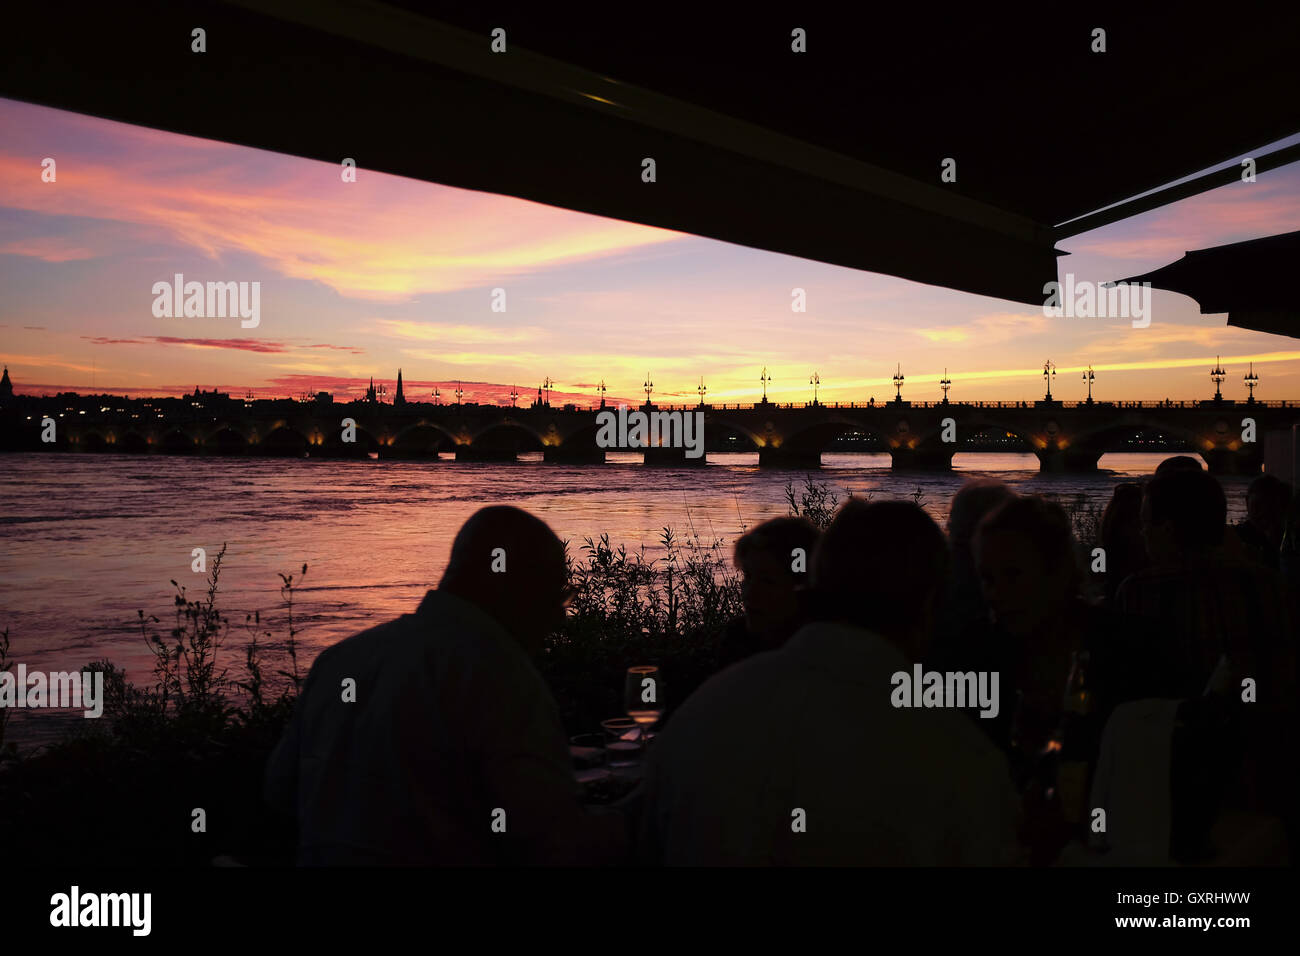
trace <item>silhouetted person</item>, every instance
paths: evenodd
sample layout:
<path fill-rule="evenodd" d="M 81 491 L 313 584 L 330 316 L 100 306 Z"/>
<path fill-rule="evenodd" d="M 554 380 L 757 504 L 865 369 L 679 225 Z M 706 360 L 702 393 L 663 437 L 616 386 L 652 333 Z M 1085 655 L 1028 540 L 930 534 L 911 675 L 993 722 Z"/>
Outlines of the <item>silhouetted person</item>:
<path fill-rule="evenodd" d="M 1220 483 L 1205 471 L 1177 471 L 1157 475 L 1146 485 L 1142 508 L 1143 533 L 1153 567 L 1130 577 L 1117 592 L 1117 607 L 1144 621 L 1163 639 L 1171 683 L 1167 696 L 1184 699 L 1183 719 L 1214 744 L 1210 755 L 1221 767 L 1220 777 L 1236 772 L 1236 757 L 1246 757 L 1244 786 L 1226 799 L 1245 805 L 1284 812 L 1294 828 L 1295 691 L 1296 687 L 1294 617 L 1279 573 L 1226 551 L 1226 501 Z M 1255 703 L 1243 703 L 1247 680 L 1255 685 Z"/>
<path fill-rule="evenodd" d="M 977 525 L 989 512 L 1015 496 L 1009 487 L 997 479 L 973 479 L 965 482 L 952 499 L 948 523 L 948 536 L 951 564 L 948 586 L 935 634 L 936 652 L 945 653 L 949 644 L 960 637 L 971 624 L 984 619 L 987 611 L 971 549 L 971 544 Z"/>
<path fill-rule="evenodd" d="M 567 744 L 554 699 L 530 660 L 563 618 L 567 595 L 563 545 L 543 522 L 520 509 L 499 506 L 480 509 L 460 528 L 439 588 L 428 593 L 415 612 L 356 635 L 322 652 L 304 684 L 291 724 L 267 766 L 267 800 L 298 818 L 299 864 L 455 864 L 600 862 L 621 854 L 626 839 L 621 818 L 588 816 L 580 807 Z"/>
<path fill-rule="evenodd" d="M 1204 471 L 1202 464 L 1196 458 L 1184 455 L 1172 456 L 1163 460 L 1156 468 L 1155 475 L 1161 475 L 1171 471 Z"/>
<path fill-rule="evenodd" d="M 1156 475 L 1147 483 L 1141 508 L 1142 533 L 1153 566 L 1123 582 L 1116 597 L 1118 608 L 1153 623 L 1173 644 L 1170 650 L 1177 697 L 1199 696 L 1215 672 L 1221 656 L 1227 655 L 1234 671 L 1225 678 L 1236 684 L 1239 677 L 1255 674 L 1291 639 L 1291 626 L 1278 574 L 1225 554 L 1226 500 L 1217 479 L 1202 470 L 1175 470 Z"/>
<path fill-rule="evenodd" d="M 811 572 L 824 612 L 834 618 L 805 625 L 782 649 L 750 658 L 714 676 L 683 703 L 652 750 L 646 778 L 641 853 L 647 860 L 672 864 L 834 864 L 927 865 L 1004 863 L 1014 851 L 1016 802 L 1003 758 L 969 721 L 948 709 L 893 707 L 896 673 L 912 674 L 912 661 L 921 659 L 942 591 L 947 549 L 941 531 L 921 509 L 912 503 L 849 501 L 819 541 Z"/>
<path fill-rule="evenodd" d="M 1061 506 L 1036 496 L 1007 501 L 983 518 L 974 536 L 973 551 L 990 614 L 982 626 L 972 629 L 962 643 L 965 653 L 955 668 L 1000 671 L 1005 706 L 997 721 L 976 721 L 1008 753 L 1015 743 L 1023 754 L 1036 755 L 1059 722 L 1073 655 L 1082 651 L 1088 655 L 1087 671 L 1093 697 L 1093 712 L 1086 726 L 1087 746 L 1094 759 L 1102 728 L 1113 706 L 1153 689 L 1152 647 L 1138 635 L 1127 633 L 1123 620 L 1104 609 L 1090 606 L 1081 599 L 1082 574 L 1076 558 L 1071 521 Z"/>
<path fill-rule="evenodd" d="M 1078 809 L 1097 765 L 1103 728 L 1117 704 L 1147 695 L 1157 686 L 1152 677 L 1151 648 L 1141 635 L 1129 632 L 1118 615 L 1087 603 L 1081 596 L 1082 579 L 1070 519 L 1060 506 L 1037 496 L 1009 500 L 989 513 L 977 527 L 972 547 L 989 611 L 987 620 L 968 630 L 961 644 L 962 655 L 949 663 L 949 670 L 999 671 L 1004 706 L 998 720 L 973 720 L 1009 756 L 1017 785 L 1024 793 L 1025 842 L 1032 847 L 1031 862 L 1049 864 L 1073 833 L 1065 815 L 1067 804 Z M 1049 797 L 1043 758 L 1049 742 L 1065 723 L 1063 698 L 1076 660 L 1085 670 L 1090 712 L 1071 721 L 1067 745 L 1087 769 L 1072 777 L 1059 799 Z"/>
<path fill-rule="evenodd" d="M 1246 494 L 1247 506 L 1247 518 L 1236 526 L 1236 531 L 1242 542 L 1249 557 L 1261 564 L 1276 570 L 1279 566 L 1280 548 L 1292 494 L 1290 486 L 1272 474 L 1262 474 L 1251 481 Z"/>
<path fill-rule="evenodd" d="M 1103 513 L 1101 528 L 1101 546 L 1105 552 L 1106 566 L 1104 581 L 1104 592 L 1107 604 L 1112 605 L 1120 584 L 1131 574 L 1148 566 L 1149 562 L 1141 532 L 1141 519 L 1142 486 L 1134 482 L 1124 482 L 1116 485 Z"/>
<path fill-rule="evenodd" d="M 719 668 L 726 667 L 759 652 L 776 649 L 783 645 L 804 622 L 799 592 L 809 576 L 807 572 L 817 538 L 817 529 L 803 517 L 781 517 L 764 522 L 740 538 L 735 545 L 735 562 L 742 576 L 741 591 L 744 615 L 730 622 L 724 631 L 719 650 Z"/>

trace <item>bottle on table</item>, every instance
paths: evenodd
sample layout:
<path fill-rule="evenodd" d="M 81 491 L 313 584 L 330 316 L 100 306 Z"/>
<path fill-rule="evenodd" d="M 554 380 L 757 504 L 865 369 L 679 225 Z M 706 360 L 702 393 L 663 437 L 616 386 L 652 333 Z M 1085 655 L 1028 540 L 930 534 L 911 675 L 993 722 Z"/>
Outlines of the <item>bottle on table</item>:
<path fill-rule="evenodd" d="M 1088 680 L 1089 653 L 1085 650 L 1072 653 L 1070 670 L 1063 697 L 1062 716 L 1057 731 L 1047 745 L 1054 749 L 1055 787 L 1059 796 L 1065 821 L 1073 827 L 1084 821 L 1091 756 L 1085 724 L 1093 711 L 1093 696 Z"/>

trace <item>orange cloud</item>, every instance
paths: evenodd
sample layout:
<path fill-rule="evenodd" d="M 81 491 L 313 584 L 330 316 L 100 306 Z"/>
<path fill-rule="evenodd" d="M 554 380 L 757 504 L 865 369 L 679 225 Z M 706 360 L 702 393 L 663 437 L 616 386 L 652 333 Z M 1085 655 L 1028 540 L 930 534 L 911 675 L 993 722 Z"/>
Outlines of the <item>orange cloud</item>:
<path fill-rule="evenodd" d="M 1016 339 L 1046 330 L 1047 318 L 1039 312 L 1020 313 L 998 313 L 980 316 L 961 325 L 913 329 L 915 333 L 930 342 L 954 344 L 969 342 L 976 344 L 988 344 Z"/>

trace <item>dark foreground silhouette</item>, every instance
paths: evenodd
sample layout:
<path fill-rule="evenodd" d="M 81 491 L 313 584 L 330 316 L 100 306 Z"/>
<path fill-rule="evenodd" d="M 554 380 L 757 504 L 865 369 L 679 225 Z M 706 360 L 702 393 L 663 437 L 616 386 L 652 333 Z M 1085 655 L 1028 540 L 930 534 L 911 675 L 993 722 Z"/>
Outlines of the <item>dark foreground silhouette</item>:
<path fill-rule="evenodd" d="M 746 613 L 721 634 L 720 671 L 677 705 L 649 749 L 642 786 L 615 806 L 585 807 L 554 698 L 534 665 L 545 638 L 561 621 L 567 599 L 563 548 L 543 522 L 515 508 L 484 508 L 461 528 L 444 578 L 413 613 L 355 636 L 320 655 L 266 772 L 267 799 L 297 821 L 298 861 L 305 864 L 856 864 L 860 865 L 1286 863 L 1295 834 L 1297 510 L 1287 485 L 1261 478 L 1251 489 L 1247 523 L 1229 528 L 1221 486 L 1191 459 L 1169 459 L 1146 483 L 1119 485 L 1102 522 L 1100 549 L 1082 550 L 1060 506 L 987 482 L 973 483 L 954 498 L 948 536 L 914 503 L 848 501 L 821 536 L 804 520 L 769 521 L 736 546 Z"/>

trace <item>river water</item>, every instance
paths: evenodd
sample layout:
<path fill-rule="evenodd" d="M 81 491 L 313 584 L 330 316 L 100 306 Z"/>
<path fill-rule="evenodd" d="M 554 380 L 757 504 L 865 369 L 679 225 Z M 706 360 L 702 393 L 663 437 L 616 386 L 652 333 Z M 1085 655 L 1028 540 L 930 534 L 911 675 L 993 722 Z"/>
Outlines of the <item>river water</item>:
<path fill-rule="evenodd" d="M 209 560 L 226 544 L 219 604 L 233 623 L 258 609 L 276 625 L 283 616 L 277 572 L 297 573 L 305 562 L 309 570 L 295 598 L 295 619 L 302 625 L 300 662 L 308 665 L 323 646 L 413 608 L 443 570 L 452 538 L 463 521 L 479 507 L 499 503 L 515 504 L 543 517 L 576 554 L 584 538 L 607 533 L 613 543 L 657 552 L 662 527 L 732 542 L 744 528 L 787 512 L 785 485 L 810 473 L 758 469 L 756 453 L 710 455 L 706 468 L 644 468 L 637 454 L 611 453 L 605 466 L 543 463 L 538 455 L 513 464 L 57 454 L 0 455 L 0 629 L 10 629 L 10 661 L 43 671 L 76 669 L 93 660 L 109 658 L 141 684 L 148 679 L 152 661 L 139 631 L 137 610 L 172 621 L 172 578 L 197 595 L 204 576 L 191 570 L 192 548 L 205 548 Z M 1020 491 L 1104 504 L 1114 483 L 1150 474 L 1165 454 L 1116 453 L 1104 456 L 1095 475 L 1040 475 L 1032 454 L 971 453 L 955 456 L 953 474 L 892 474 L 888 454 L 826 454 L 817 477 L 838 493 L 902 499 L 921 491 L 921 505 L 943 526 L 952 495 L 968 477 L 997 476 Z M 1224 479 L 1231 521 L 1243 517 L 1246 479 Z M 246 635 L 235 626 L 221 662 L 237 667 Z M 22 743 L 34 734 L 30 720 L 15 720 L 9 735 Z"/>

